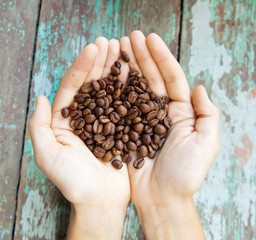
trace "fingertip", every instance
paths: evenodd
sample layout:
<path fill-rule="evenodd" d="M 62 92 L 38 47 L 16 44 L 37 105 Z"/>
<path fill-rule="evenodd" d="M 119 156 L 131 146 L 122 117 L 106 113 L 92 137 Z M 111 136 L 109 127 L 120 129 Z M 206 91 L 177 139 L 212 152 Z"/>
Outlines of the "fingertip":
<path fill-rule="evenodd" d="M 145 38 L 145 37 L 142 31 L 138 30 L 136 30 L 132 32 L 129 37 L 131 38 L 129 39 L 135 40 L 139 38 Z"/>
<path fill-rule="evenodd" d="M 98 46 L 104 45 L 108 44 L 108 42 L 107 38 L 106 38 L 102 36 L 101 37 L 97 37 L 95 40 L 95 44 Z"/>
<path fill-rule="evenodd" d="M 146 41 L 151 41 L 155 39 L 160 39 L 160 36 L 157 34 L 153 32 L 149 34 L 148 34 L 146 38 Z"/>
<path fill-rule="evenodd" d="M 130 41 L 128 36 L 124 36 L 119 39 L 120 44 L 123 43 Z"/>

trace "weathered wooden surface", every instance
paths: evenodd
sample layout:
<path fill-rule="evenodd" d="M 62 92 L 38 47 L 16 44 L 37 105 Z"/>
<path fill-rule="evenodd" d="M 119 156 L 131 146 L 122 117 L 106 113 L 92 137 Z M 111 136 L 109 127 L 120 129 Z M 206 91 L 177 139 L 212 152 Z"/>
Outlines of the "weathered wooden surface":
<path fill-rule="evenodd" d="M 52 103 L 61 78 L 83 46 L 92 41 L 98 36 L 106 36 L 108 39 L 113 38 L 118 38 L 130 33 L 134 29 L 140 29 L 146 34 L 154 31 L 160 34 L 171 48 L 174 53 L 177 53 L 177 47 L 179 30 L 180 10 L 179 12 L 180 0 L 165 2 L 140 0 L 135 2 L 130 0 L 114 1 L 49 1 L 43 0 L 38 31 L 38 37 L 32 83 L 31 92 L 29 117 L 33 110 L 36 96 L 40 94 L 45 94 Z M 69 213 L 69 205 L 63 198 L 59 192 L 41 172 L 37 168 L 34 164 L 31 141 L 26 131 L 26 137 L 22 162 L 21 179 L 19 192 L 16 227 L 14 239 L 64 239 L 66 233 Z M 134 206 L 130 205 L 127 210 L 127 214 L 124 227 L 123 239 L 145 239 L 136 215 Z"/>
<path fill-rule="evenodd" d="M 212 239 L 223 240 L 249 240 L 256 239 L 256 153 L 255 149 L 256 139 L 256 62 L 255 58 L 256 48 L 256 25 L 255 21 L 256 11 L 256 1 L 245 0 L 235 1 L 229 0 L 225 1 L 219 0 L 200 0 L 194 1 L 184 0 L 181 51 L 181 63 L 189 79 L 190 84 L 193 88 L 197 84 L 202 83 L 206 86 L 212 100 L 221 109 L 221 124 L 220 128 L 221 150 L 211 169 L 203 186 L 195 198 L 196 202 L 205 231 L 208 240 Z"/>
<path fill-rule="evenodd" d="M 37 15 L 39 4 L 39 0 L 27 1 L 8 1 L 0 0 L 0 80 L 1 84 L 0 97 L 0 184 L 0 239 L 7 240 L 12 239 L 12 234 L 15 217 L 17 188 L 19 179 L 20 163 L 22 152 L 24 131 L 27 108 L 27 103 L 31 68 L 37 20 Z"/>

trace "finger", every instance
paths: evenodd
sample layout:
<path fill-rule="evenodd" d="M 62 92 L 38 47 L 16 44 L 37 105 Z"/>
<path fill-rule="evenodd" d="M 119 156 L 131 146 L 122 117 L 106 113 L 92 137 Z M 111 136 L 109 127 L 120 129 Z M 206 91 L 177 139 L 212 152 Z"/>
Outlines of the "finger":
<path fill-rule="evenodd" d="M 108 40 L 104 37 L 98 37 L 95 41 L 95 45 L 96 45 L 98 49 L 98 53 L 93 66 L 87 76 L 85 81 L 90 81 L 99 79 L 102 77 L 103 71 L 107 56 L 108 48 Z"/>
<path fill-rule="evenodd" d="M 195 126 L 195 130 L 203 136 L 205 137 L 209 137 L 218 141 L 219 125 L 219 121 L 220 115 L 219 111 L 216 107 L 210 100 L 205 89 L 202 85 L 198 85 L 194 90 L 192 96 L 192 101 L 197 119 L 196 120 Z"/>
<path fill-rule="evenodd" d="M 130 39 L 135 57 L 138 63 L 143 75 L 149 80 L 149 85 L 151 89 L 153 89 L 156 94 L 156 95 L 161 96 L 167 95 L 167 91 L 166 90 L 164 81 L 160 72 L 158 68 L 147 47 L 145 37 L 142 32 L 138 31 L 133 31 L 130 36 Z"/>
<path fill-rule="evenodd" d="M 115 39 L 111 39 L 108 44 L 108 50 L 105 65 L 103 71 L 102 78 L 107 77 L 111 70 L 112 65 L 113 67 L 114 62 L 118 60 L 119 53 L 120 49 L 120 45 L 118 40 Z"/>
<path fill-rule="evenodd" d="M 70 105 L 72 101 L 74 96 L 77 92 L 80 87 L 83 83 L 94 62 L 98 52 L 97 46 L 94 44 L 89 44 L 83 49 L 75 60 L 70 68 L 65 75 L 61 81 L 54 100 L 53 105 L 53 113 L 58 112 L 60 112 L 63 107 L 66 107 Z"/>
<path fill-rule="evenodd" d="M 57 143 L 54 135 L 51 128 L 51 107 L 49 101 L 44 95 L 40 95 L 37 97 L 35 110 L 29 122 L 28 127 L 32 142 L 36 165 L 43 171 L 45 170 L 45 166 L 47 166 L 49 157 L 47 157 L 52 155 L 52 150 L 58 147 L 58 143 Z"/>
<path fill-rule="evenodd" d="M 152 33 L 147 36 L 146 42 L 149 50 L 153 58 L 157 65 L 160 70 L 165 82 L 169 97 L 175 101 L 187 102 L 191 102 L 190 89 L 187 80 L 183 71 L 181 67 L 164 42 L 156 33 Z"/>

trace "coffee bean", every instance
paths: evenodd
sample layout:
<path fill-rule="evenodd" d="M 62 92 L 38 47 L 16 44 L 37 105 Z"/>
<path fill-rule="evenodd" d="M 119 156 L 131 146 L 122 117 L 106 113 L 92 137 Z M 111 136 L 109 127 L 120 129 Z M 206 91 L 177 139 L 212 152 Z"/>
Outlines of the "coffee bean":
<path fill-rule="evenodd" d="M 160 121 L 164 120 L 164 119 L 166 116 L 166 111 L 164 109 L 160 109 L 157 114 L 157 119 L 161 120 Z"/>
<path fill-rule="evenodd" d="M 97 148 L 96 146 L 94 150 L 94 154 L 97 158 L 101 158 L 104 157 L 105 153 L 105 151 L 102 147 L 97 146 Z"/>
<path fill-rule="evenodd" d="M 113 156 L 112 151 L 108 151 L 105 155 L 103 159 L 106 163 L 107 162 L 111 161 L 111 160 Z"/>
<path fill-rule="evenodd" d="M 157 134 L 161 135 L 166 134 L 166 128 L 161 124 L 157 124 L 154 128 L 154 132 Z"/>
<path fill-rule="evenodd" d="M 114 108 L 110 107 L 106 109 L 104 113 L 106 115 L 108 115 L 114 111 Z"/>
<path fill-rule="evenodd" d="M 81 86 L 80 91 L 83 93 L 87 93 L 92 91 L 93 90 L 93 86 L 92 86 L 91 82 L 87 82 L 85 83 Z"/>
<path fill-rule="evenodd" d="M 95 112 L 96 117 L 97 116 L 102 116 L 100 115 L 104 114 L 104 109 L 101 107 L 96 107 L 94 112 Z"/>
<path fill-rule="evenodd" d="M 124 125 L 125 123 L 125 119 L 124 118 L 120 118 L 120 119 L 117 124 L 120 125 Z"/>
<path fill-rule="evenodd" d="M 125 62 L 129 62 L 130 60 L 130 58 L 127 53 L 122 51 L 121 53 L 121 57 Z"/>
<path fill-rule="evenodd" d="M 155 100 L 156 96 L 152 91 L 150 94 L 150 98 L 152 101 Z"/>
<path fill-rule="evenodd" d="M 152 133 L 153 132 L 153 128 L 148 125 L 145 125 L 144 128 L 144 132 L 148 134 Z"/>
<path fill-rule="evenodd" d="M 154 139 L 153 140 L 154 144 L 158 145 L 160 141 L 161 140 L 159 135 L 155 134 L 154 135 Z"/>
<path fill-rule="evenodd" d="M 128 150 L 132 151 L 136 151 L 137 149 L 137 145 L 133 142 L 129 141 L 127 144 L 127 146 Z"/>
<path fill-rule="evenodd" d="M 86 139 L 87 141 L 87 137 L 84 133 L 83 131 L 79 136 L 81 139 L 85 141 Z"/>
<path fill-rule="evenodd" d="M 129 135 L 129 136 L 132 141 L 136 141 L 139 137 L 139 134 L 133 130 L 130 130 Z"/>
<path fill-rule="evenodd" d="M 145 162 L 144 158 L 138 157 L 140 158 L 138 158 L 133 162 L 133 166 L 135 169 L 139 169 L 142 168 Z"/>
<path fill-rule="evenodd" d="M 152 142 L 151 141 L 151 145 L 154 150 L 157 150 L 159 148 L 157 144 L 155 144 Z"/>
<path fill-rule="evenodd" d="M 87 108 L 91 110 L 92 112 L 96 107 L 97 106 L 95 102 L 92 102 L 88 104 Z"/>
<path fill-rule="evenodd" d="M 115 61 L 115 63 L 114 63 L 117 68 L 120 69 L 121 67 L 121 63 L 119 61 Z"/>
<path fill-rule="evenodd" d="M 149 101 L 150 99 L 149 94 L 148 94 L 142 93 L 144 94 L 139 94 L 139 98 L 145 101 Z M 150 107 L 150 106 L 149 105 L 149 107 Z"/>
<path fill-rule="evenodd" d="M 151 160 L 152 159 L 156 156 L 156 151 L 154 150 L 152 151 L 148 154 L 148 156 Z"/>
<path fill-rule="evenodd" d="M 127 110 L 125 106 L 121 105 L 117 107 L 116 111 L 120 116 L 125 117 L 127 114 Z"/>
<path fill-rule="evenodd" d="M 85 116 L 89 114 L 91 114 L 91 110 L 87 108 L 85 109 L 84 109 L 82 113 L 84 117 Z"/>
<path fill-rule="evenodd" d="M 108 85 L 106 89 L 106 92 L 110 94 L 112 94 L 113 93 L 115 89 L 114 86 L 112 86 Z"/>
<path fill-rule="evenodd" d="M 123 130 L 124 134 L 125 134 L 129 133 L 130 129 L 130 127 L 129 126 L 125 126 L 124 131 Z"/>
<path fill-rule="evenodd" d="M 166 116 L 164 120 L 164 124 L 168 129 L 172 126 L 172 122 L 171 119 L 167 116 L 167 118 Z"/>
<path fill-rule="evenodd" d="M 131 120 L 126 117 L 125 119 L 125 123 L 128 125 L 131 125 L 132 124 L 132 120 Z"/>
<path fill-rule="evenodd" d="M 133 119 L 137 117 L 139 113 L 138 110 L 133 107 L 133 108 L 130 109 L 127 114 L 128 119 L 132 120 Z"/>
<path fill-rule="evenodd" d="M 130 102 L 126 101 L 123 102 L 123 103 L 126 108 L 129 109 L 131 108 L 131 106 Z"/>
<path fill-rule="evenodd" d="M 165 142 L 166 138 L 162 138 L 159 143 L 158 146 L 159 144 L 159 148 L 162 148 Z"/>
<path fill-rule="evenodd" d="M 149 145 L 151 143 L 151 139 L 150 135 L 146 134 L 142 134 L 141 138 L 143 143 L 146 145 Z"/>
<path fill-rule="evenodd" d="M 78 105 L 78 103 L 76 102 L 72 102 L 69 108 L 72 110 L 76 110 Z"/>
<path fill-rule="evenodd" d="M 84 117 L 86 118 L 84 118 L 86 123 L 93 123 L 95 121 L 96 117 L 92 114 L 89 114 Z"/>
<path fill-rule="evenodd" d="M 74 119 L 74 120 L 79 118 L 82 117 L 82 113 L 81 110 L 75 110 L 70 112 L 70 117 Z"/>
<path fill-rule="evenodd" d="M 63 108 L 61 111 L 62 116 L 65 118 L 69 117 L 70 113 L 69 109 L 67 108 Z"/>
<path fill-rule="evenodd" d="M 120 89 L 116 89 L 118 90 L 115 90 L 113 94 L 113 98 L 115 99 L 119 98 L 122 92 L 122 90 Z"/>
<path fill-rule="evenodd" d="M 100 123 L 98 119 L 96 119 L 93 124 L 92 126 L 94 127 L 92 127 L 93 133 L 97 134 L 98 132 Z"/>
<path fill-rule="evenodd" d="M 145 114 L 151 111 L 151 110 L 150 106 L 144 103 L 142 103 L 139 105 L 139 110 L 140 108 L 141 112 Z"/>
<path fill-rule="evenodd" d="M 110 139 L 108 139 L 102 143 L 102 146 L 104 150 L 108 150 L 112 148 L 113 147 L 115 143 L 114 140 Z"/>
<path fill-rule="evenodd" d="M 111 149 L 113 155 L 117 156 L 122 154 L 122 151 L 114 147 Z"/>
<path fill-rule="evenodd" d="M 121 140 L 117 140 L 115 144 L 115 146 L 118 150 L 122 150 L 123 148 L 123 142 Z"/>
<path fill-rule="evenodd" d="M 124 126 L 122 125 L 118 125 L 116 128 L 116 132 L 119 132 L 124 130 Z"/>
<path fill-rule="evenodd" d="M 94 139 L 98 144 L 102 144 L 105 140 L 105 137 L 101 134 L 96 134 L 95 136 L 94 134 Z"/>
<path fill-rule="evenodd" d="M 105 94 L 107 94 L 105 90 L 101 90 L 97 92 L 96 95 L 97 98 L 101 98 L 105 96 L 107 95 Z"/>
<path fill-rule="evenodd" d="M 83 103 L 85 99 L 84 95 L 80 93 L 76 94 L 74 97 L 74 101 L 78 103 Z"/>
<path fill-rule="evenodd" d="M 132 122 L 134 124 L 140 123 L 142 121 L 141 117 L 137 117 L 133 119 Z"/>
<path fill-rule="evenodd" d="M 144 145 L 143 145 L 139 147 L 139 155 L 142 157 L 146 157 L 148 154 L 148 148 Z"/>
<path fill-rule="evenodd" d="M 76 120 L 74 124 L 74 125 L 76 128 L 77 129 L 82 129 L 83 128 L 85 124 L 85 120 L 82 118 L 80 118 Z"/>
<path fill-rule="evenodd" d="M 103 135 L 105 135 L 105 136 L 110 134 L 113 127 L 114 126 L 115 128 L 115 125 L 113 123 L 109 122 L 105 124 L 103 128 Z"/>
<path fill-rule="evenodd" d="M 142 144 L 142 140 L 140 139 L 138 139 L 135 143 L 137 147 L 137 148 L 141 146 Z"/>
<path fill-rule="evenodd" d="M 94 80 L 93 82 L 92 80 L 92 84 L 93 88 L 97 91 L 100 91 L 101 87 L 98 81 Z"/>
<path fill-rule="evenodd" d="M 142 132 L 144 128 L 144 124 L 142 123 L 138 123 L 134 125 L 133 128 L 137 133 L 141 133 Z"/>
<path fill-rule="evenodd" d="M 111 69 L 111 73 L 116 76 L 120 74 L 121 73 L 119 68 L 115 67 L 117 66 L 112 66 Z"/>
<path fill-rule="evenodd" d="M 90 98 L 86 99 L 84 102 L 84 106 L 88 106 L 88 104 L 92 102 L 92 99 Z"/>
<path fill-rule="evenodd" d="M 99 121 L 104 124 L 110 122 L 110 118 L 109 120 L 108 116 L 102 115 L 99 117 Z"/>
<path fill-rule="evenodd" d="M 99 83 L 101 91 L 102 89 L 103 91 L 106 87 L 106 84 L 104 80 L 102 79 L 97 80 L 98 84 Z"/>
<path fill-rule="evenodd" d="M 152 127 L 156 126 L 159 122 L 159 120 L 157 119 L 153 119 L 149 122 L 149 126 Z"/>
<path fill-rule="evenodd" d="M 92 152 L 94 152 L 94 146 L 92 145 L 87 145 L 88 149 Z"/>
<path fill-rule="evenodd" d="M 85 105 L 84 107 L 83 103 L 79 103 L 81 104 L 78 104 L 77 109 L 81 110 L 85 109 Z"/>
<path fill-rule="evenodd" d="M 97 106 L 102 107 L 103 107 L 104 103 L 105 103 L 103 98 L 98 98 L 96 101 Z"/>
<path fill-rule="evenodd" d="M 131 162 L 132 158 L 129 154 L 125 154 L 122 158 L 122 160 L 124 163 L 128 163 Z"/>
<path fill-rule="evenodd" d="M 134 86 L 136 92 L 139 93 L 144 93 L 144 92 L 140 87 L 136 86 Z"/>
<path fill-rule="evenodd" d="M 123 132 L 121 131 L 115 134 L 115 139 L 121 139 L 123 136 Z"/>
<path fill-rule="evenodd" d="M 113 167 L 117 169 L 121 169 L 123 167 L 123 163 L 119 160 L 118 159 L 114 159 L 111 163 Z"/>
<path fill-rule="evenodd" d="M 128 99 L 129 103 L 133 104 L 133 102 L 134 104 L 137 99 L 138 95 L 135 91 L 131 91 L 128 96 Z"/>
<path fill-rule="evenodd" d="M 127 143 L 129 140 L 129 135 L 128 134 L 124 134 L 122 137 L 122 139 L 121 139 L 123 143 Z"/>
<path fill-rule="evenodd" d="M 91 124 L 86 124 L 84 128 L 85 128 L 86 131 L 91 132 L 92 132 L 93 128 L 93 125 Z M 97 121 L 96 119 L 94 123 Z"/>
<path fill-rule="evenodd" d="M 120 119 L 120 117 L 118 113 L 114 112 L 113 111 L 110 115 L 110 119 L 113 123 L 117 123 Z"/>
<path fill-rule="evenodd" d="M 121 104 L 122 106 L 122 101 L 118 100 L 115 100 L 112 105 L 113 105 L 114 108 L 116 108 L 120 106 Z"/>

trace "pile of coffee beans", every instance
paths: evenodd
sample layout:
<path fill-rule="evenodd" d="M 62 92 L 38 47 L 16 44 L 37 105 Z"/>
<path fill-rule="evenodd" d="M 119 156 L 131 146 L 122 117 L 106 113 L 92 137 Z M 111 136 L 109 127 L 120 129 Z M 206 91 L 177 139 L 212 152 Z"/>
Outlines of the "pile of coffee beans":
<path fill-rule="evenodd" d="M 144 164 L 146 156 L 152 159 L 156 156 L 157 150 L 161 149 L 165 141 L 168 130 L 173 124 L 168 116 L 168 109 L 169 97 L 164 97 L 158 98 L 149 87 L 147 79 L 140 77 L 138 72 L 130 72 L 126 87 L 117 77 L 121 72 L 121 63 L 117 60 L 111 68 L 111 72 L 106 78 L 85 82 L 81 87 L 78 93 L 74 96 L 74 100 L 68 108 L 63 108 L 61 112 L 64 118 L 71 117 L 71 127 L 76 135 L 80 137 L 97 158 L 101 158 L 104 161 L 112 161 L 112 165 L 117 169 L 122 169 L 123 163 L 129 163 L 132 158 L 130 152 L 136 152 L 138 157 L 133 164 L 134 168 L 140 169 Z M 121 52 L 121 57 L 124 61 L 129 62 L 129 57 L 125 52 Z M 122 157 L 122 162 L 115 157 L 119 155 Z"/>

